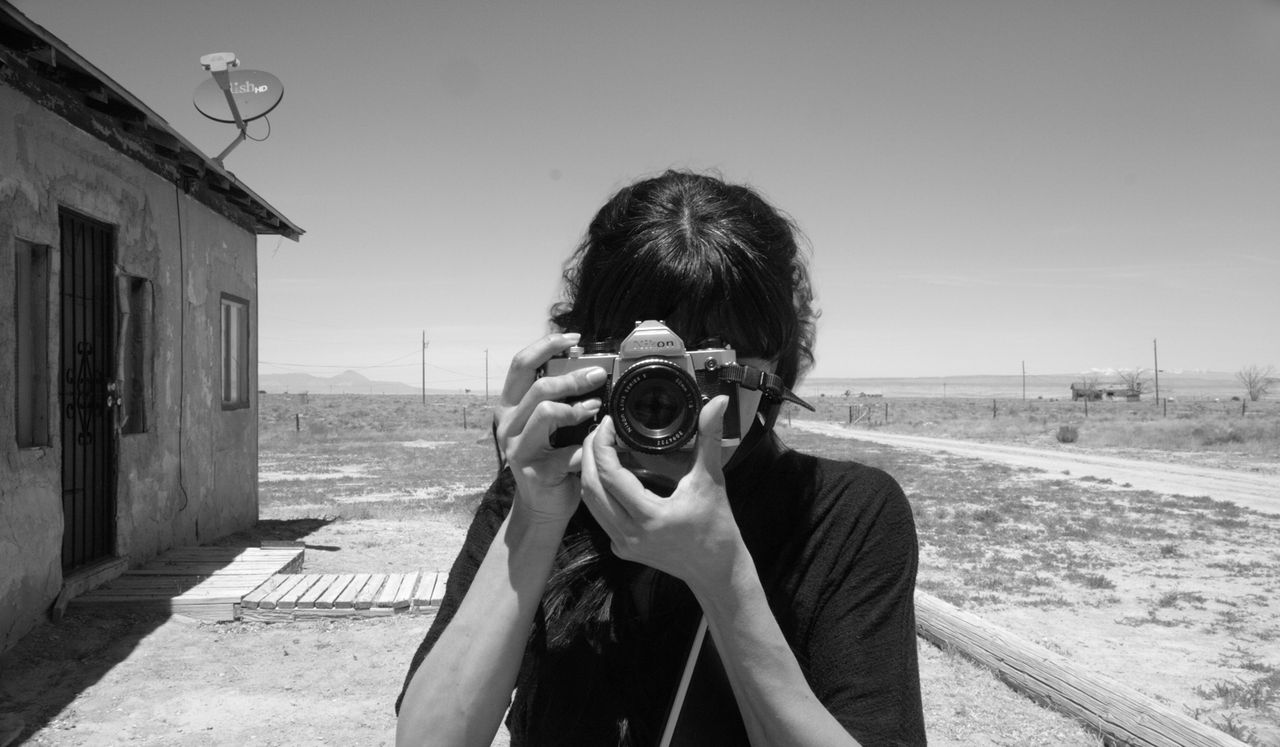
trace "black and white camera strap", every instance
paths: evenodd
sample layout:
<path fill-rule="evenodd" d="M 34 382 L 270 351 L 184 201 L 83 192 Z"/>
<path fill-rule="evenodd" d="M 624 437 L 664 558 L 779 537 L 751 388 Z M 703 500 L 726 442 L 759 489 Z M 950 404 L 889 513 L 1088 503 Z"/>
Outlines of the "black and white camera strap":
<path fill-rule="evenodd" d="M 781 402 L 793 402 L 813 412 L 815 408 L 788 389 L 780 376 L 751 366 L 736 363 L 725 365 L 719 369 L 719 377 L 721 382 L 733 383 L 745 389 L 762 392 L 767 398 Z"/>

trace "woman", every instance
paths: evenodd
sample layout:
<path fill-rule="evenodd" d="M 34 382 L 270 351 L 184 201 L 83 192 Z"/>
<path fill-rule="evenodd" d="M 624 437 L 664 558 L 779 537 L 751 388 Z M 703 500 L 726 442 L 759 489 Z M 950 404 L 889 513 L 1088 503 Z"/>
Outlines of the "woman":
<path fill-rule="evenodd" d="M 780 406 L 812 360 L 815 315 L 807 272 L 793 225 L 750 189 L 696 173 L 670 172 L 623 188 L 598 212 L 565 272 L 565 300 L 553 307 L 553 332 L 514 357 L 496 414 L 495 433 L 503 469 L 480 506 L 450 577 L 442 608 L 413 660 L 398 706 L 398 742 L 488 745 L 505 714 L 514 745 L 798 744 L 921 744 L 925 742 L 919 692 L 913 607 L 917 547 L 910 509 L 897 483 L 876 469 L 801 455 L 784 447 L 772 431 Z M 627 338 L 639 320 L 660 320 L 690 348 L 731 349 L 748 381 L 701 406 L 693 449 L 654 453 L 619 446 L 619 413 L 596 396 L 613 371 L 586 364 L 563 373 L 547 361 L 594 342 Z M 598 419 L 581 445 L 552 446 L 553 433 Z M 741 441 L 722 438 L 736 423 Z"/>

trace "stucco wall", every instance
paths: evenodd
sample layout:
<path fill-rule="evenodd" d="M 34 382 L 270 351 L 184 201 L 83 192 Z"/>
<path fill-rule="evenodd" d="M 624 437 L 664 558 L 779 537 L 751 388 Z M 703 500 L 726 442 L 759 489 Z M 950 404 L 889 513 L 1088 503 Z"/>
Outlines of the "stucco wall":
<path fill-rule="evenodd" d="M 51 264 L 49 362 L 50 400 L 58 398 L 58 287 L 59 207 L 66 207 L 116 227 L 117 272 L 150 279 L 153 296 L 153 370 L 146 433 L 119 435 L 116 554 L 136 565 L 170 547 L 205 542 L 253 524 L 257 515 L 257 456 L 256 393 L 251 408 L 224 411 L 221 406 L 220 299 L 224 292 L 250 301 L 250 388 L 256 392 L 256 237 L 194 200 L 175 187 L 4 85 L 0 85 L 0 347 L 0 492 L 0 651 L 8 647 L 43 616 L 61 588 L 61 424 L 59 403 L 49 401 L 50 447 L 18 449 L 15 438 L 13 257 L 19 240 L 50 247 Z"/>

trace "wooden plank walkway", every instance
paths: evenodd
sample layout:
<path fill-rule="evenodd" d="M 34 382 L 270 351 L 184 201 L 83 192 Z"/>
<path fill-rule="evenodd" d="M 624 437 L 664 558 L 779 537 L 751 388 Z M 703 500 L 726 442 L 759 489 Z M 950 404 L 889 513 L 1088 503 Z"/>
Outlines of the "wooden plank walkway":
<path fill-rule="evenodd" d="M 151 610 L 181 614 L 207 621 L 228 621 L 240 618 L 242 598 L 276 575 L 301 570 L 305 553 L 302 547 L 183 547 L 167 551 L 143 567 L 126 572 L 105 585 L 77 597 L 70 602 L 71 607 Z"/>
<path fill-rule="evenodd" d="M 243 597 L 240 606 L 240 619 L 251 621 L 277 621 L 323 617 L 373 617 L 394 615 L 399 613 L 434 614 L 443 598 L 449 573 L 438 571 L 382 574 L 317 574 L 283 573 L 273 575 Z"/>

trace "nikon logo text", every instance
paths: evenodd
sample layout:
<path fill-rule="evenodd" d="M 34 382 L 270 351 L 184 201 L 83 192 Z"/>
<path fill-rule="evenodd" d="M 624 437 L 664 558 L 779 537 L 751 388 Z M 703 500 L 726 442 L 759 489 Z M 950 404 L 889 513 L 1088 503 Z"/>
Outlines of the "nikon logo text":
<path fill-rule="evenodd" d="M 672 348 L 676 346 L 677 342 L 673 340 L 642 340 L 636 340 L 636 347 L 639 349 L 653 349 Z"/>

